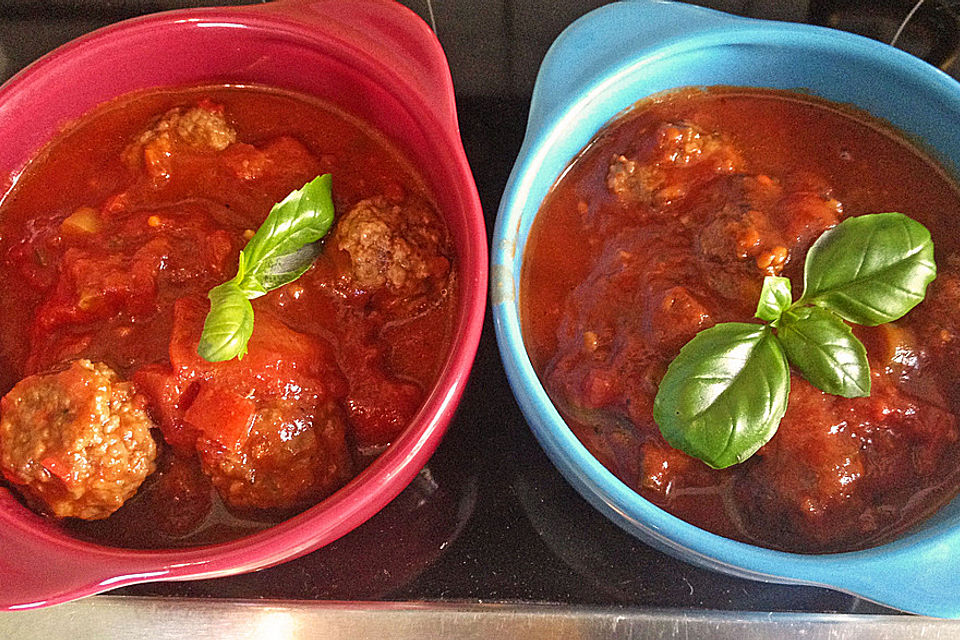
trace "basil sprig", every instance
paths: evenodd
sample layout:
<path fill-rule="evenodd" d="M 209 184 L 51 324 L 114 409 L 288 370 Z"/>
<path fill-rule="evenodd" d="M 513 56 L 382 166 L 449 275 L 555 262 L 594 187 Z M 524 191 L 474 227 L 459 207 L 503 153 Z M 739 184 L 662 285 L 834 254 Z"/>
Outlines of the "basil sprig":
<path fill-rule="evenodd" d="M 250 301 L 297 279 L 310 267 L 320 250 L 317 242 L 327 234 L 333 222 L 334 216 L 330 174 L 324 174 L 305 184 L 301 189 L 295 190 L 273 207 L 265 220 L 239 255 L 237 274 L 234 278 L 211 289 L 208 295 L 212 305 L 205 320 L 198 348 L 199 355 L 210 362 L 230 360 L 234 357 L 242 358 L 247 352 L 247 343 L 253 331 L 254 313 Z"/>
<path fill-rule="evenodd" d="M 766 324 L 722 323 L 698 333 L 669 365 L 655 398 L 653 415 L 667 443 L 715 468 L 723 468 L 747 459 L 774 435 L 785 412 L 790 385 L 790 365 L 815 386 L 828 393 L 850 398 L 870 396 L 870 370 L 865 347 L 844 321 L 872 326 L 899 319 L 923 300 L 928 285 L 937 275 L 930 232 L 920 223 L 900 213 L 892 212 L 851 217 L 821 235 L 809 250 L 804 267 L 804 293 L 793 302 L 789 278 L 768 276 L 764 281 L 755 316 Z"/>

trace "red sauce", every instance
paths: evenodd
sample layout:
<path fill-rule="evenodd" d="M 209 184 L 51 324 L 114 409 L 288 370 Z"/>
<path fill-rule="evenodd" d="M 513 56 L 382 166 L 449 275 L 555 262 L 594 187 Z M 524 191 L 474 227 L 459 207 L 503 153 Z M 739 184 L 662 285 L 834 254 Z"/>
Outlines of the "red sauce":
<path fill-rule="evenodd" d="M 718 88 L 675 92 L 642 102 L 606 126 L 577 157 L 545 199 L 530 234 L 521 282 L 521 317 L 527 350 L 549 394 L 583 444 L 626 484 L 675 515 L 718 534 L 774 548 L 803 552 L 830 552 L 869 547 L 891 539 L 949 501 L 960 487 L 957 390 L 960 336 L 960 267 L 956 221 L 960 215 L 960 191 L 938 166 L 885 123 L 834 104 L 786 92 Z M 716 471 L 665 444 L 651 415 L 659 380 L 679 349 L 699 331 L 719 322 L 752 320 L 764 275 L 788 275 L 799 296 L 804 255 L 818 235 L 848 216 L 897 210 L 922 222 L 933 232 L 939 275 L 923 303 L 899 322 L 874 328 L 856 327 L 871 362 L 873 392 L 870 398 L 846 399 L 824 394 L 793 373 L 787 413 L 773 439 L 747 462 Z"/>
<path fill-rule="evenodd" d="M 456 265 L 440 221 L 433 237 L 442 252 L 427 265 L 444 285 L 391 296 L 362 288 L 343 276 L 351 262 L 328 235 L 324 251 L 303 278 L 253 301 L 256 318 L 248 355 L 241 361 L 212 366 L 195 355 L 210 288 L 235 275 L 239 250 L 276 202 L 320 173 L 332 173 L 337 222 L 360 201 L 375 198 L 385 211 L 434 210 L 433 199 L 413 166 L 377 132 L 331 105 L 302 96 L 258 87 L 207 86 L 133 94 L 102 106 L 71 125 L 41 152 L 0 205 L 0 293 L 5 303 L 4 331 L 0 335 L 0 392 L 5 393 L 20 379 L 79 358 L 105 363 L 147 396 L 149 412 L 162 431 L 163 446 L 154 473 L 122 508 L 104 521 L 62 521 L 73 534 L 108 544 L 146 548 L 205 544 L 233 538 L 266 526 L 321 499 L 355 475 L 405 427 L 436 380 L 450 345 L 456 299 Z M 142 132 L 161 127 L 157 119 L 174 108 L 200 108 L 223 116 L 236 133 L 223 149 L 152 146 Z M 273 439 L 258 444 L 256 471 L 234 469 L 227 453 L 231 442 L 244 436 L 254 410 L 281 416 Z M 317 454 L 303 457 L 298 438 L 309 427 Z M 78 212 L 91 214 L 94 223 L 78 230 L 64 221 Z M 270 476 L 253 494 L 234 482 L 246 472 L 248 484 Z M 316 487 L 319 466 L 328 465 L 333 476 Z M 329 453 L 324 446 L 346 439 L 346 453 Z"/>

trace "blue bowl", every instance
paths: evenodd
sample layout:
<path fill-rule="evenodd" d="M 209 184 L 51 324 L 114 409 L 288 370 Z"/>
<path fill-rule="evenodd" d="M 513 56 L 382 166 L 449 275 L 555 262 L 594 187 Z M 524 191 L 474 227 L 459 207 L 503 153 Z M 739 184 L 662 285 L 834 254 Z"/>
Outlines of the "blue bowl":
<path fill-rule="evenodd" d="M 891 543 L 859 552 L 811 555 L 774 551 L 717 536 L 676 518 L 635 493 L 598 462 L 566 426 L 538 379 L 523 345 L 518 310 L 519 280 L 527 237 L 542 200 L 567 165 L 605 123 L 638 100 L 653 93 L 684 86 L 728 85 L 800 90 L 838 102 L 852 104 L 890 122 L 922 143 L 925 149 L 954 174 L 960 160 L 960 84 L 926 63 L 894 48 L 855 35 L 817 27 L 740 18 L 697 7 L 654 0 L 635 0 L 603 6 L 578 20 L 561 34 L 544 59 L 535 86 L 525 140 L 502 198 L 494 231 L 492 266 L 492 300 L 497 337 L 511 387 L 535 435 L 568 482 L 608 518 L 647 543 L 680 559 L 733 575 L 772 582 L 826 586 L 906 611 L 942 617 L 960 617 L 960 500 L 955 500 L 934 516 Z"/>

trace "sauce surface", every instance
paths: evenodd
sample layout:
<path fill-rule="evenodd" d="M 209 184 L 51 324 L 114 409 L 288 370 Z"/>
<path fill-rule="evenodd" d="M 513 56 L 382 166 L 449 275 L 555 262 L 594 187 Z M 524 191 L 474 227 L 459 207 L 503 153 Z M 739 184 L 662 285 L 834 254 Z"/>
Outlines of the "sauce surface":
<path fill-rule="evenodd" d="M 379 133 L 332 106 L 306 97 L 259 87 L 207 86 L 138 93 L 101 106 L 71 125 L 40 153 L 0 204 L 0 293 L 5 301 L 4 331 L 0 333 L 0 393 L 8 393 L 20 379 L 63 369 L 69 362 L 101 362 L 136 387 L 122 392 L 142 396 L 145 409 L 159 429 L 156 469 L 120 510 L 103 520 L 64 519 L 62 524 L 77 536 L 112 545 L 142 548 L 185 546 L 218 542 L 261 529 L 316 503 L 362 470 L 409 423 L 437 378 L 449 350 L 457 295 L 455 259 L 446 230 L 417 171 Z M 298 280 L 253 301 L 255 321 L 249 354 L 243 360 L 211 365 L 195 354 L 210 288 L 234 276 L 240 250 L 276 202 L 321 173 L 332 173 L 336 221 L 314 266 Z M 27 462 L 49 476 L 68 477 L 43 460 Z"/>
<path fill-rule="evenodd" d="M 679 517 L 718 534 L 769 547 L 800 552 L 832 552 L 869 547 L 887 541 L 944 505 L 960 488 L 957 390 L 960 335 L 960 267 L 956 221 L 960 215 L 960 193 L 945 173 L 886 124 L 824 101 L 786 92 L 719 88 L 673 92 L 641 103 L 608 124 L 578 156 L 546 197 L 529 236 L 521 281 L 521 318 L 527 350 L 545 388 L 579 439 L 614 474 L 645 497 Z M 802 265 L 807 249 L 822 232 L 849 216 L 897 210 L 925 224 L 933 235 L 939 274 L 922 304 L 900 321 L 874 328 L 853 327 L 868 349 L 873 391 L 870 398 L 846 399 L 822 393 L 793 372 L 788 410 L 775 437 L 747 462 L 716 471 L 666 444 L 652 418 L 652 403 L 667 364 L 696 333 L 719 322 L 752 321 L 765 275 L 790 276 L 796 299 L 802 287 Z"/>

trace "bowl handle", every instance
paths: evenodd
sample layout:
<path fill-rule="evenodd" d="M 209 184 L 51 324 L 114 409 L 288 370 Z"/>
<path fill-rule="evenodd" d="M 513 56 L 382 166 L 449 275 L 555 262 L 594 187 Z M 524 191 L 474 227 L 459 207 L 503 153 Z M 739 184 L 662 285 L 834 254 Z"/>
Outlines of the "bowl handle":
<path fill-rule="evenodd" d="M 99 548 L 81 544 L 59 532 L 54 525 L 33 514 L 27 516 L 29 523 L 24 522 L 24 510 L 5 489 L 0 488 L 0 584 L 0 610 L 22 610 L 52 605 L 136 582 L 161 579 L 167 571 L 146 575 L 139 557 L 123 557 L 107 548 Z"/>
<path fill-rule="evenodd" d="M 960 540 L 960 531 L 951 531 L 945 536 L 932 536 L 926 539 L 921 535 L 902 539 L 888 545 L 896 548 L 895 552 L 881 552 L 883 548 L 852 554 L 860 557 L 852 561 L 841 564 L 842 570 L 820 571 L 818 575 L 808 576 L 812 582 L 851 593 L 872 601 L 914 614 L 955 619 L 960 617 L 960 558 L 956 553 Z"/>
<path fill-rule="evenodd" d="M 747 19 L 696 6 L 661 0 L 630 0 L 608 4 L 588 13 L 567 27 L 553 43 L 542 62 L 534 88 L 527 131 L 540 131 L 568 105 L 583 99 L 598 77 L 606 77 L 610 69 L 627 66 L 644 55 L 679 38 L 689 38 L 692 34 Z"/>
<path fill-rule="evenodd" d="M 316 27 L 317 32 L 337 39 L 362 55 L 371 57 L 390 70 L 399 82 L 405 84 L 421 96 L 445 126 L 452 126 L 452 131 L 458 130 L 454 92 L 448 62 L 437 37 L 425 22 L 413 11 L 392 0 L 279 0 L 262 5 L 241 7 L 236 9 L 274 15 L 308 27 Z"/>

